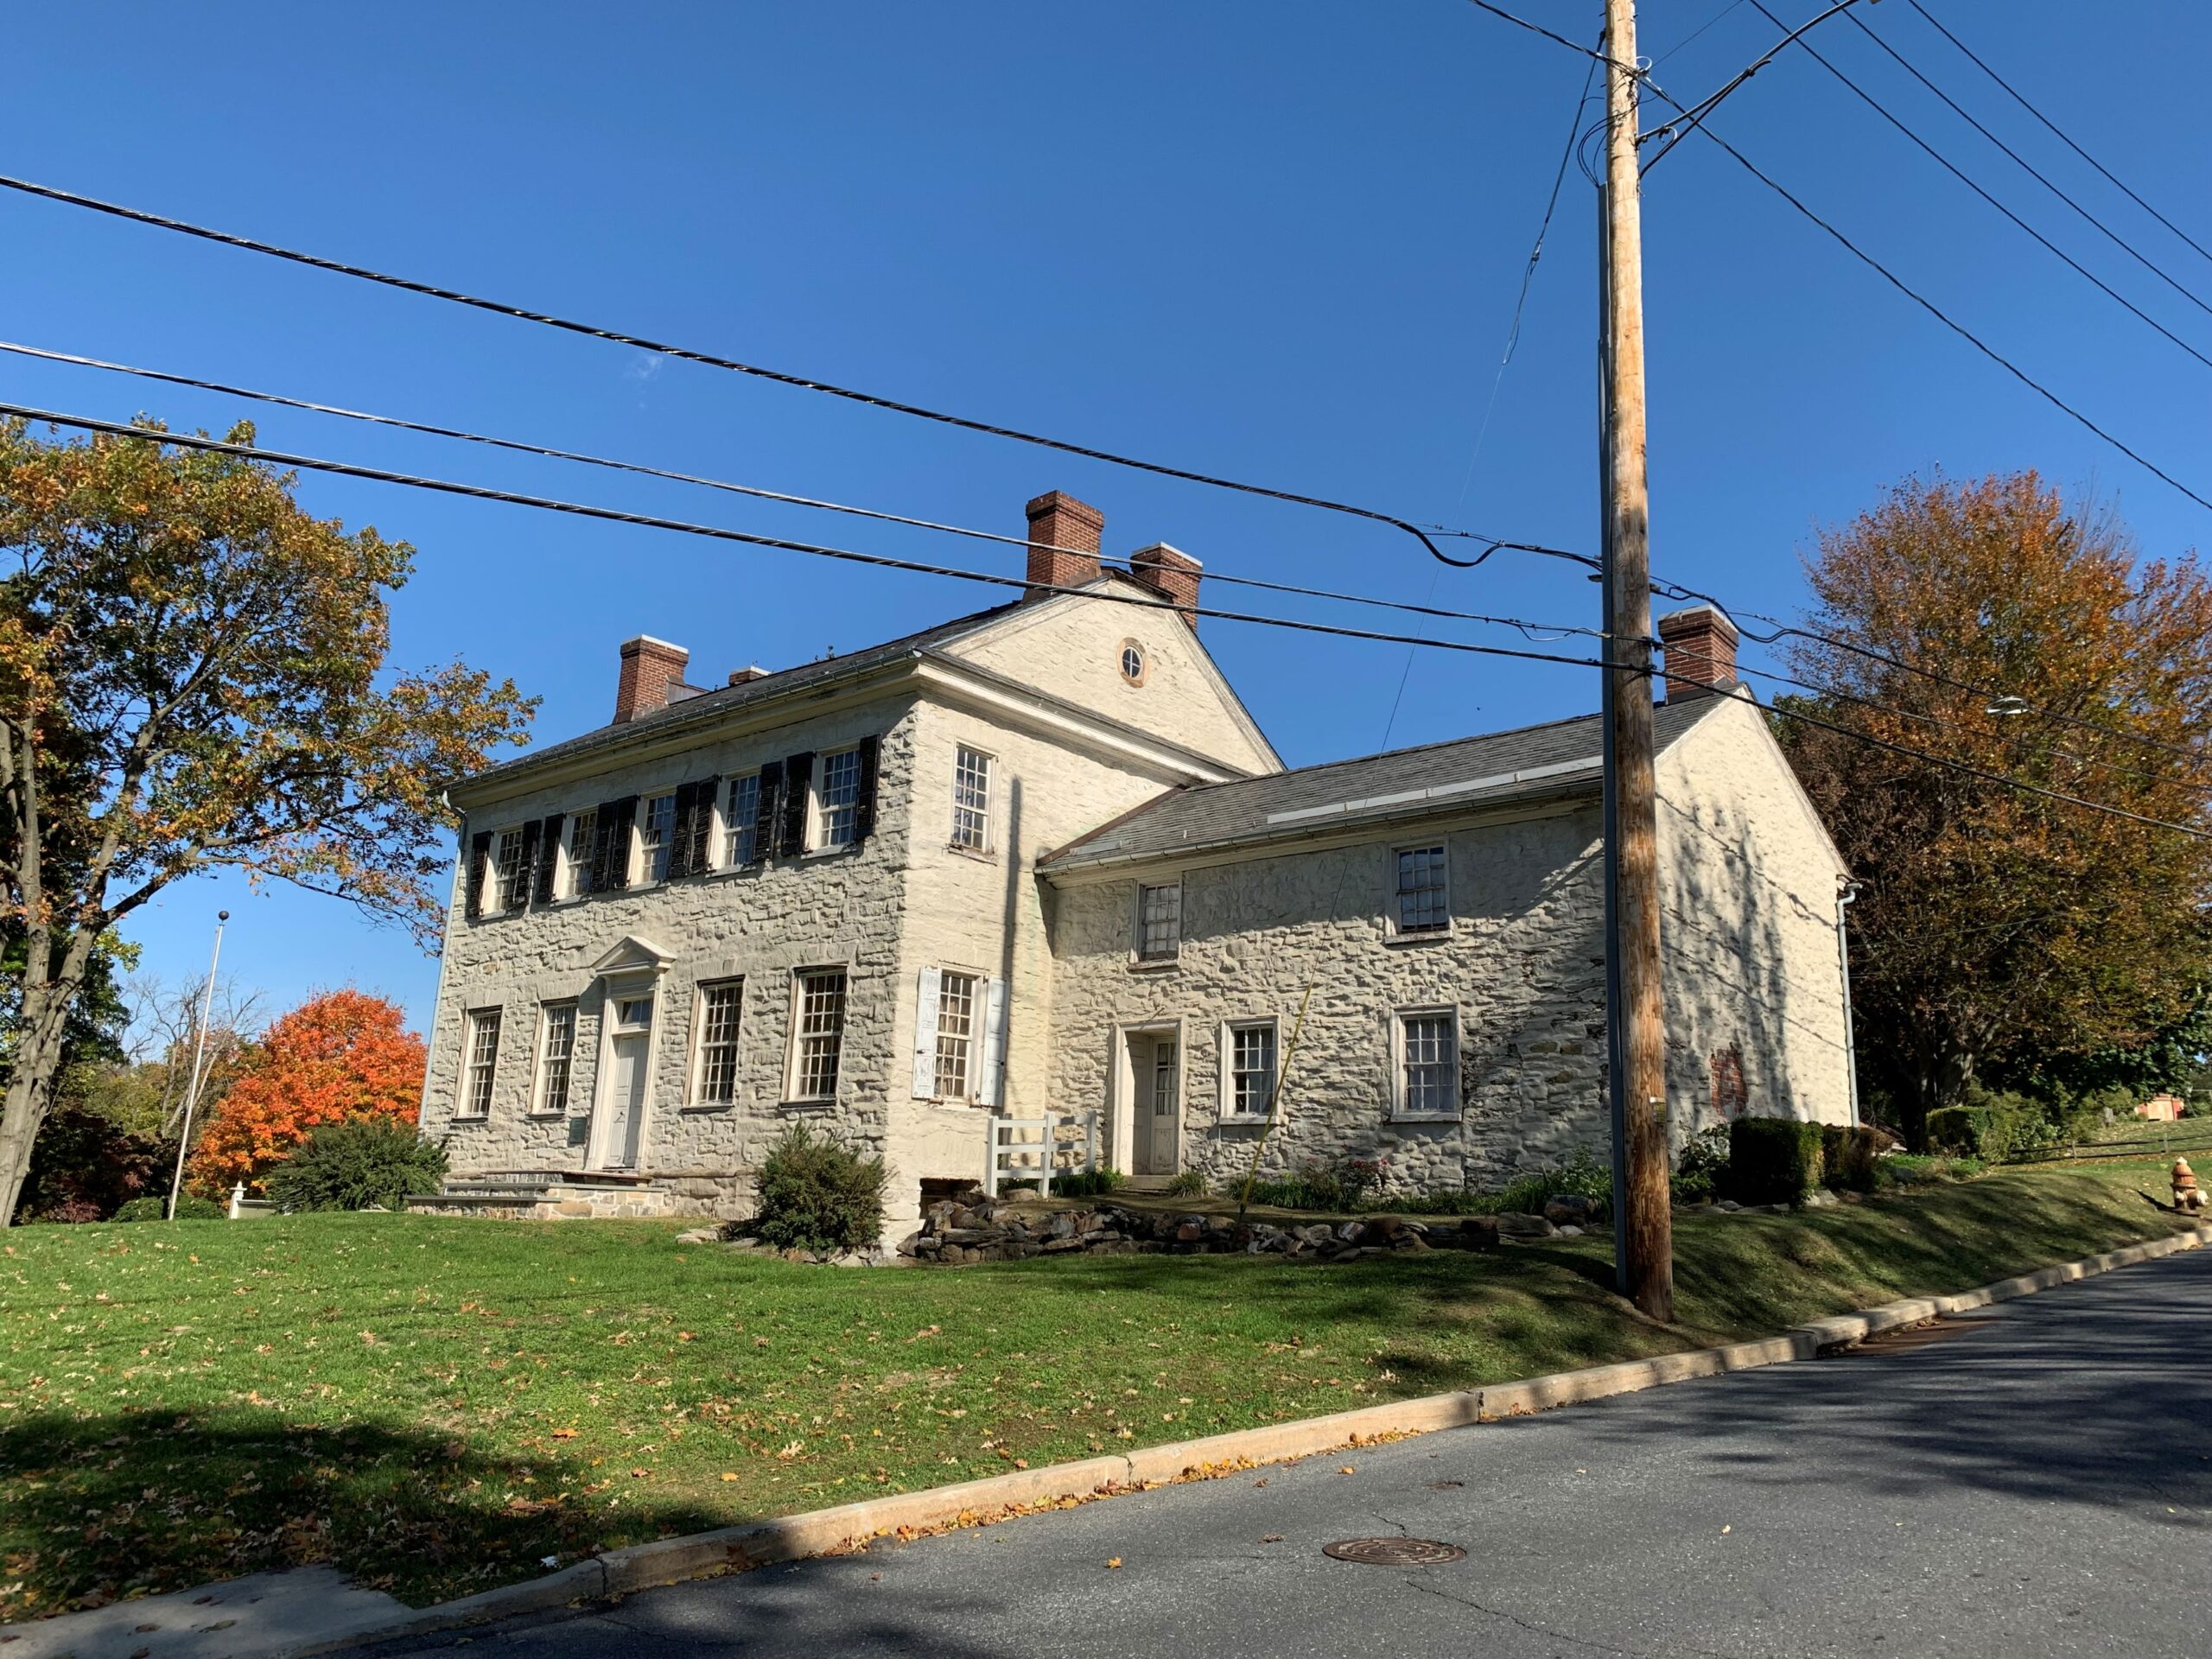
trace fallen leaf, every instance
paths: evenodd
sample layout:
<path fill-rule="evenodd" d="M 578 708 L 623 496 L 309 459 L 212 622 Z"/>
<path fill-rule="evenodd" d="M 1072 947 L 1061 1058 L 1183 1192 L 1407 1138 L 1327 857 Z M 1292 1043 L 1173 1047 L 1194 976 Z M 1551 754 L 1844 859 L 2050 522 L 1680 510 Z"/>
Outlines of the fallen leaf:
<path fill-rule="evenodd" d="M 1268 1484 L 1268 1478 L 1262 1478 L 1258 1479 L 1254 1483 L 1255 1488 L 1265 1488 Z"/>
<path fill-rule="evenodd" d="M 1723 1535 L 1730 1534 L 1732 1530 L 1732 1525 L 1724 1525 L 1720 1530 Z"/>
<path fill-rule="evenodd" d="M 735 1482 L 739 1478 L 737 1473 L 730 1471 L 723 1471 L 719 1478 L 725 1482 Z"/>
<path fill-rule="evenodd" d="M 1260 1541 L 1264 1543 L 1269 1543 L 1283 1541 L 1284 1535 L 1265 1535 Z"/>
<path fill-rule="evenodd" d="M 1119 1569 L 1122 1565 L 1122 1558 L 1117 1557 L 1109 1558 L 1104 1565 L 1109 1569 Z"/>
<path fill-rule="evenodd" d="M 1340 1468 L 1339 1472 L 1344 1475 L 1353 1475 L 1356 1471 L 1356 1467 L 1352 1465 L 1344 1465 Z"/>
<path fill-rule="evenodd" d="M 565 1427 L 550 1430 L 550 1437 L 558 1440 L 575 1439 L 579 1432 L 575 1427 Z"/>

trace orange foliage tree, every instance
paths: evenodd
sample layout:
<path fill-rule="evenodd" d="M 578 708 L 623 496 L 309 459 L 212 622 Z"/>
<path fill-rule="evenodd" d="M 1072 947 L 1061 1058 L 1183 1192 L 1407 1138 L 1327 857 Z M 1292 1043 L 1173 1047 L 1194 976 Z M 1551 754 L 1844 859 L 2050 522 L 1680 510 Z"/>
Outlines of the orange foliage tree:
<path fill-rule="evenodd" d="M 353 989 L 322 993 L 272 1022 L 208 1122 L 188 1165 L 195 1186 L 219 1193 L 241 1179 L 254 1186 L 319 1124 L 380 1116 L 411 1125 L 417 1122 L 427 1052 L 423 1039 L 404 1028 L 403 1012 L 390 1001 Z"/>

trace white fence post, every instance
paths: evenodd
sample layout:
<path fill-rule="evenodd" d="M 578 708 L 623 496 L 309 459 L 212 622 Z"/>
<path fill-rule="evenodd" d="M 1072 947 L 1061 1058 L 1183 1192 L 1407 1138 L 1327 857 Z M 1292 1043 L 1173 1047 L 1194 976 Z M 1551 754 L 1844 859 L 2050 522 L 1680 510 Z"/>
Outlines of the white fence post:
<path fill-rule="evenodd" d="M 242 1217 L 245 1191 L 242 1180 L 234 1185 L 233 1192 L 230 1195 L 227 1218 L 234 1221 Z"/>

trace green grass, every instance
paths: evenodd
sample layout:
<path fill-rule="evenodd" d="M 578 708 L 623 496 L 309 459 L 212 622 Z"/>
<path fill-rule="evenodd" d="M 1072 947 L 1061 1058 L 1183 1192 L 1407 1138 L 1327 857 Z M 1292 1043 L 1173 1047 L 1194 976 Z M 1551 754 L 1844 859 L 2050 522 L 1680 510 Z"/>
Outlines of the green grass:
<path fill-rule="evenodd" d="M 327 1559 L 417 1604 L 537 1573 L 543 1559 L 1085 1454 L 1746 1336 L 1897 1295 L 1961 1287 L 2171 1228 L 2137 1193 L 2163 1187 L 2150 1164 L 2017 1171 L 1794 1217 L 1685 1217 L 1678 1230 L 1679 1324 L 1648 1325 L 1610 1293 L 1609 1242 L 1600 1236 L 1478 1255 L 1441 1252 L 1326 1268 L 1261 1257 L 1074 1257 L 954 1270 L 836 1271 L 678 1244 L 659 1224 L 512 1224 L 380 1215 L 16 1229 L 0 1256 L 0 1619 L 285 1565 Z"/>

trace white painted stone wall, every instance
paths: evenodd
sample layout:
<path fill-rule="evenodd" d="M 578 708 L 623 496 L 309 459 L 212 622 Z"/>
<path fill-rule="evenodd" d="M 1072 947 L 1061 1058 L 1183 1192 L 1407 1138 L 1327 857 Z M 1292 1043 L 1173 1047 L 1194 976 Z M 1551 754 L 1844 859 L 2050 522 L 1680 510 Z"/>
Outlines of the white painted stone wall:
<path fill-rule="evenodd" d="M 1306 987 L 1313 994 L 1261 1167 L 1283 1173 L 1308 1159 L 1383 1158 L 1391 1190 L 1497 1186 L 1517 1173 L 1554 1167 L 1579 1149 L 1605 1157 L 1603 899 L 1598 807 L 1588 798 L 1502 821 L 1463 815 L 1224 862 L 1182 864 L 1184 942 L 1173 968 L 1131 963 L 1134 873 L 1106 880 L 1070 872 L 1056 893 L 1052 1107 L 1103 1110 L 1113 1123 L 1109 1160 L 1128 1169 L 1128 1114 L 1112 1112 L 1116 1047 L 1124 1024 L 1179 1021 L 1183 1044 L 1181 1160 L 1218 1187 L 1251 1168 L 1260 1127 L 1224 1119 L 1220 1083 L 1226 1021 L 1274 1018 L 1284 1052 Z M 1744 1109 L 1842 1122 L 1847 1115 L 1841 1054 L 1843 1016 L 1833 925 L 1837 861 L 1754 709 L 1718 707 L 1663 759 L 1660 772 L 1671 1128 L 1677 1141 L 1714 1120 L 1712 1055 L 1732 1046 L 1745 1079 Z M 1392 1121 L 1392 1029 L 1395 1009 L 1455 1005 L 1461 1019 L 1462 1117 L 1443 1124 Z M 1385 923 L 1396 846 L 1443 836 L 1449 849 L 1452 926 L 1443 938 L 1395 941 Z M 1147 882 L 1169 880 L 1178 867 L 1159 864 L 1141 873 Z"/>

